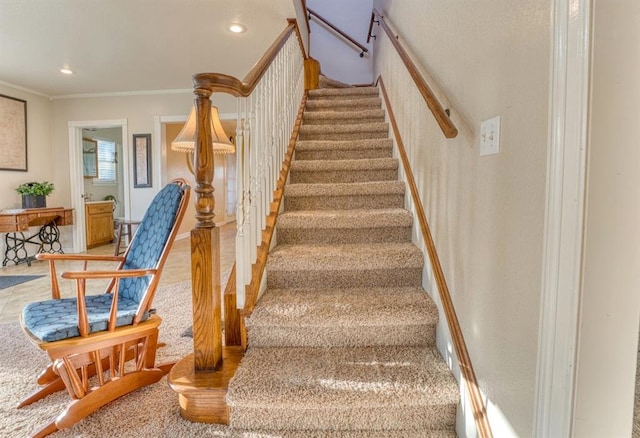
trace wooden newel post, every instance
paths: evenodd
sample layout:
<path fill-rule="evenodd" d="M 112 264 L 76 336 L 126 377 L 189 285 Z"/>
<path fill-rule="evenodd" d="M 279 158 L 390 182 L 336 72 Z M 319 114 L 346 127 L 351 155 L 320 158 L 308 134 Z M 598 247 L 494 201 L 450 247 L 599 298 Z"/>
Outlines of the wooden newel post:
<path fill-rule="evenodd" d="M 196 139 L 194 159 L 194 173 L 196 180 L 195 196 L 196 226 L 191 232 L 191 250 L 194 362 L 195 371 L 213 371 L 220 365 L 222 358 L 222 337 L 221 314 L 219 229 L 215 227 L 214 216 L 214 189 L 212 184 L 214 173 L 214 157 L 212 143 L 211 120 L 211 90 L 196 85 L 194 92 L 197 96 L 195 100 L 196 112 Z"/>

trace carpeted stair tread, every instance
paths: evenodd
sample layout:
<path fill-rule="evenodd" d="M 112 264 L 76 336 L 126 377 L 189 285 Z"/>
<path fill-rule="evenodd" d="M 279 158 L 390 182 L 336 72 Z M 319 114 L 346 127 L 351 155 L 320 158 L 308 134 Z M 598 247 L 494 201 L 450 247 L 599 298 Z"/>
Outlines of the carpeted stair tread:
<path fill-rule="evenodd" d="M 271 250 L 267 265 L 267 272 L 280 271 L 295 271 L 299 270 L 312 271 L 349 271 L 355 269 L 363 270 L 390 269 L 422 268 L 423 262 L 423 254 L 416 246 L 410 243 L 385 243 L 383 244 L 307 245 L 278 245 Z"/>
<path fill-rule="evenodd" d="M 246 321 L 250 334 L 252 347 L 360 347 L 378 345 L 434 346 L 436 325 L 438 321 L 438 309 L 423 289 L 413 287 L 393 288 L 358 288 L 340 289 L 336 288 L 296 289 L 266 289 L 250 318 Z"/>
<path fill-rule="evenodd" d="M 452 428 L 455 423 L 456 407 L 459 399 L 456 381 L 437 351 L 428 347 L 379 346 L 375 347 L 337 348 L 249 348 L 246 353 L 229 389 L 227 401 L 231 411 L 231 425 L 235 428 L 279 429 L 284 424 L 288 429 L 355 430 L 441 429 Z"/>
<path fill-rule="evenodd" d="M 363 431 L 333 431 L 329 430 L 319 431 L 307 430 L 291 431 L 279 429 L 277 430 L 249 430 L 233 429 L 233 438 L 457 438 L 457 434 L 453 431 L 443 430 L 434 431 L 412 430 L 399 430 L 393 431 L 389 430 L 381 431 L 373 431 L 369 430 Z"/>
<path fill-rule="evenodd" d="M 338 196 L 361 195 L 380 195 L 395 194 L 404 195 L 405 191 L 405 186 L 403 182 L 399 181 L 384 181 L 380 182 L 376 182 L 325 184 L 289 184 L 286 188 L 286 197 L 315 197 Z"/>
<path fill-rule="evenodd" d="M 398 159 L 394 158 L 375 158 L 373 159 L 335 160 L 300 160 L 293 161 L 291 166 L 290 183 L 347 183 L 373 181 L 398 180 Z"/>
<path fill-rule="evenodd" d="M 293 228 L 324 229 L 343 228 L 376 228 L 399 227 L 411 227 L 413 223 L 413 217 L 411 213 L 404 209 L 397 208 L 395 209 L 382 209 L 332 210 L 308 211 L 294 211 L 281 213 L 278 218 L 278 230 Z"/>
<path fill-rule="evenodd" d="M 309 210 L 336 210 L 394 208 L 403 208 L 404 202 L 405 184 L 399 181 L 374 181 L 372 182 L 337 183 L 332 184 L 308 183 L 287 184 L 285 191 L 285 211 Z"/>
<path fill-rule="evenodd" d="M 338 244 L 361 243 L 411 242 L 411 230 L 413 219 L 411 213 L 403 209 L 397 208 L 395 209 L 378 209 L 295 211 L 281 213 L 278 219 L 278 243 L 283 244 Z"/>
<path fill-rule="evenodd" d="M 340 160 L 296 160 L 291 163 L 291 172 L 313 172 L 334 170 L 351 171 L 363 171 L 374 170 L 393 169 L 397 170 L 399 162 L 397 158 L 378 158 L 374 159 L 362 159 Z"/>
<path fill-rule="evenodd" d="M 299 131 L 299 140 L 311 140 L 315 139 L 324 140 L 354 140 L 378 138 L 388 138 L 388 123 L 384 122 L 382 123 L 364 123 L 337 125 L 302 125 Z"/>
<path fill-rule="evenodd" d="M 374 110 L 348 111 L 308 111 L 304 113 L 303 120 L 303 125 L 316 125 L 339 124 L 353 124 L 366 122 L 367 123 L 379 123 L 385 121 L 385 114 L 383 109 L 376 109 Z"/>
<path fill-rule="evenodd" d="M 379 91 L 377 87 L 350 87 L 348 88 L 321 88 L 310 90 L 308 94 L 310 99 L 321 98 L 328 98 L 338 96 L 358 96 L 379 97 Z"/>
<path fill-rule="evenodd" d="M 320 73 L 319 78 L 319 88 L 325 89 L 336 88 L 355 88 L 353 85 L 342 82 L 332 78 L 326 76 Z"/>
<path fill-rule="evenodd" d="M 340 288 L 357 287 L 386 287 L 421 286 L 423 261 L 423 253 L 412 243 L 385 243 L 329 245 L 317 244 L 295 244 L 279 245 L 273 248 L 267 262 L 267 288 L 289 288 L 334 287 Z"/>
<path fill-rule="evenodd" d="M 371 139 L 336 141 L 316 140 L 299 140 L 296 144 L 296 148 L 295 161 L 305 160 L 328 159 L 347 159 L 370 158 L 378 158 L 391 157 L 393 143 L 391 139 L 384 139 Z"/>
<path fill-rule="evenodd" d="M 305 108 L 310 111 L 319 110 L 342 111 L 346 109 L 352 110 L 355 109 L 360 109 L 364 110 L 369 109 L 380 109 L 382 104 L 380 97 L 370 97 L 350 98 L 348 95 L 343 98 L 337 99 L 326 99 L 308 100 Z"/>

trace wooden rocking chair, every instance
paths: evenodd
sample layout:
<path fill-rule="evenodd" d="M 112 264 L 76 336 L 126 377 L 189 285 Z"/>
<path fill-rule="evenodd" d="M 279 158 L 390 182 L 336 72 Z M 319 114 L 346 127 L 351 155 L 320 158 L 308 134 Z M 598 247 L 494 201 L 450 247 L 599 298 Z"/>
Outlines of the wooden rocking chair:
<path fill-rule="evenodd" d="M 190 189 L 185 180 L 176 179 L 163 188 L 153 200 L 128 248 L 122 256 L 105 256 L 54 254 L 39 254 L 38 258 L 49 261 L 52 293 L 53 299 L 29 304 L 23 310 L 21 321 L 24 331 L 37 346 L 48 353 L 51 363 L 39 376 L 38 383 L 44 387 L 20 404 L 18 409 L 66 387 L 72 399 L 64 411 L 51 422 L 41 427 L 33 436 L 40 437 L 71 426 L 104 405 L 127 393 L 160 380 L 170 369 L 172 364 L 156 367 L 155 358 L 161 318 L 155 314 L 151 306 L 165 261 L 187 207 Z M 83 271 L 63 272 L 61 278 L 76 280 L 77 298 L 61 298 L 54 263 L 60 260 L 85 260 Z M 86 281 L 92 279 L 111 279 L 104 294 L 86 295 Z M 103 271 L 86 270 L 89 261 L 109 261 L 120 262 L 115 270 Z"/>

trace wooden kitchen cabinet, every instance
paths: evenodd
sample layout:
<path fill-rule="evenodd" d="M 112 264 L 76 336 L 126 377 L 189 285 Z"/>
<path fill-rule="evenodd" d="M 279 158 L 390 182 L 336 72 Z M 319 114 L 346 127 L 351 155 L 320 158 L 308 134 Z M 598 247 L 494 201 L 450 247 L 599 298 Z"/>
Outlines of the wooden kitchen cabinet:
<path fill-rule="evenodd" d="M 86 239 L 87 243 L 87 248 L 91 248 L 102 245 L 111 243 L 114 239 L 113 201 L 105 201 L 103 202 L 90 202 L 85 204 Z"/>

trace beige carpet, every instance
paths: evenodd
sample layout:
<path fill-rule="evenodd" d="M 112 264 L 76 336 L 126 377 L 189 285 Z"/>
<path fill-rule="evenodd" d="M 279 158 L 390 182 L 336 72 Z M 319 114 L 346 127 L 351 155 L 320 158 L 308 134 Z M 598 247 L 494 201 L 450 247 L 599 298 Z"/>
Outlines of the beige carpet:
<path fill-rule="evenodd" d="M 393 157 L 389 132 L 376 87 L 310 90 L 288 182 L 284 192 L 284 211 L 277 220 L 277 245 L 270 250 L 266 272 L 266 289 L 247 322 L 249 347 L 226 393 L 232 427 L 267 430 L 298 430 L 301 436 L 455 437 L 455 421 L 459 395 L 457 383 L 435 346 L 438 309 L 422 287 L 424 253 L 411 241 L 413 217 L 404 207 L 406 187 L 398 178 L 399 161 Z"/>
<path fill-rule="evenodd" d="M 136 437 L 251 436 L 231 432 L 224 426 L 191 423 L 180 418 L 177 396 L 169 387 L 165 377 L 160 382 L 116 400 L 69 429 L 58 432 L 53 437 Z M 29 342 L 17 323 L 0 323 L 0 436 L 16 438 L 28 436 L 42 424 L 59 414 L 69 401 L 66 392 L 60 392 L 19 410 L 14 407 L 24 398 L 39 387 L 34 380 L 47 363 L 45 354 Z M 163 320 L 160 330 L 160 340 L 168 345 L 158 350 L 158 363 L 180 359 L 192 350 L 192 339 L 180 335 L 191 322 L 191 294 L 189 281 L 167 287 L 160 287 L 154 304 Z"/>

